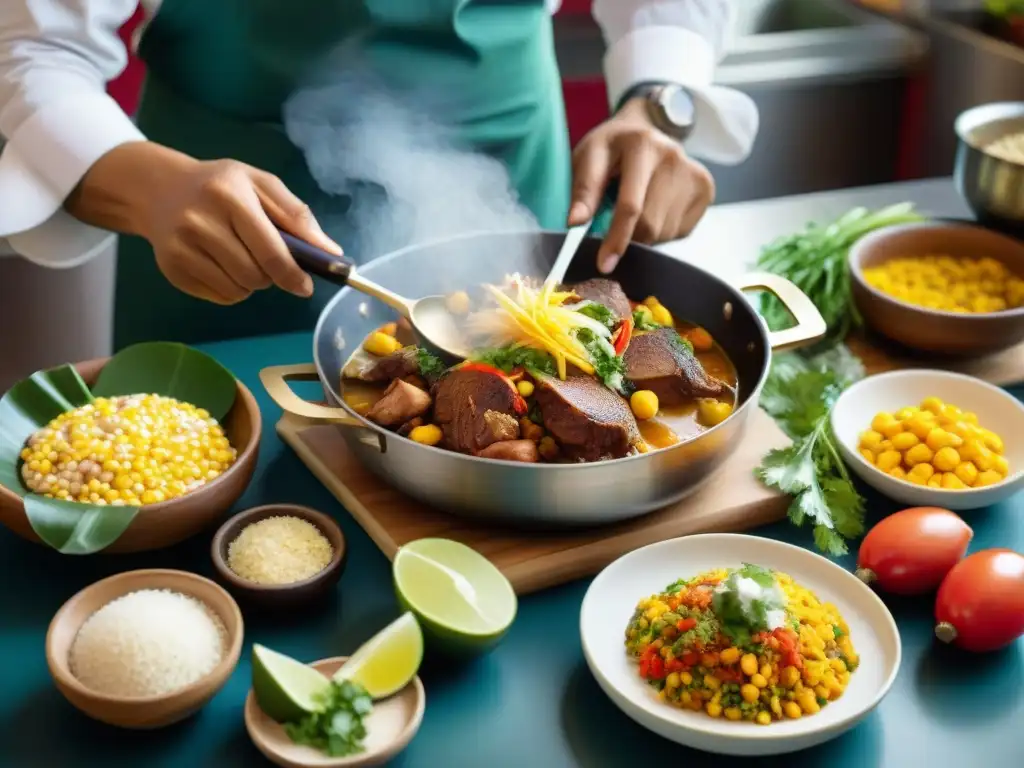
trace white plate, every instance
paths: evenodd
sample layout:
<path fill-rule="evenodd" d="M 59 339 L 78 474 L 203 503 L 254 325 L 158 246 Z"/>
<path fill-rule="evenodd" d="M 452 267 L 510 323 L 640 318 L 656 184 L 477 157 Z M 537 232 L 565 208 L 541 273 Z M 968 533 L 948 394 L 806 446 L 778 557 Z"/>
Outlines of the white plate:
<path fill-rule="evenodd" d="M 640 548 L 619 558 L 593 580 L 581 608 L 581 640 L 586 661 L 602 689 L 623 712 L 646 728 L 666 738 L 694 748 L 722 754 L 750 756 L 778 754 L 807 748 L 831 739 L 854 727 L 876 707 L 891 687 L 901 663 L 900 637 L 890 612 L 872 590 L 852 574 L 820 556 L 799 547 L 764 538 L 732 534 L 706 534 L 674 539 Z M 636 664 L 625 654 L 624 633 L 638 600 L 659 592 L 678 578 L 692 577 L 704 571 L 724 567 L 739 567 L 744 561 L 784 572 L 814 592 L 822 602 L 833 602 L 849 625 L 851 638 L 861 661 L 842 696 L 814 715 L 763 726 L 743 721 L 735 722 L 677 708 L 658 700 L 655 690 L 639 677 Z"/>
<path fill-rule="evenodd" d="M 1001 502 L 1024 488 L 1024 405 L 1005 390 L 973 377 L 939 370 L 904 370 L 870 376 L 859 381 L 841 394 L 831 411 L 831 422 L 845 463 L 866 483 L 893 500 L 913 506 L 936 506 L 954 510 L 978 509 Z M 904 407 L 917 405 L 930 395 L 977 414 L 980 425 L 1001 435 L 1005 443 L 1005 455 L 1010 465 L 1011 474 L 1000 483 L 986 487 L 957 490 L 928 488 L 889 476 L 864 459 L 858 452 L 860 434 L 869 428 L 875 415 L 883 411 L 894 412 Z"/>

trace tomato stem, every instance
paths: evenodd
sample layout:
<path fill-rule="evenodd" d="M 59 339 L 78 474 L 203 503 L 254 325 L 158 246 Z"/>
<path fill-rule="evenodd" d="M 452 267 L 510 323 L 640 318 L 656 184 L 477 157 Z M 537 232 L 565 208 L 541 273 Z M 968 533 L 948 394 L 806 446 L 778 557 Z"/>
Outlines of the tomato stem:
<path fill-rule="evenodd" d="M 958 633 L 955 627 L 950 622 L 939 622 L 936 626 L 934 632 L 937 639 L 944 643 L 952 643 L 956 638 Z"/>
<path fill-rule="evenodd" d="M 877 579 L 876 575 L 871 569 L 859 567 L 855 570 L 855 575 L 866 584 L 870 584 Z"/>

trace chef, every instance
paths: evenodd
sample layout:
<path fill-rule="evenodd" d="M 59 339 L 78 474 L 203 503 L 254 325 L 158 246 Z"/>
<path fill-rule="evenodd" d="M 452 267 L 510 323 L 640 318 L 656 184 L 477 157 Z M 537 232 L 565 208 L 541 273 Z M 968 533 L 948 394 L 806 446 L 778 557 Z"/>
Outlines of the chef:
<path fill-rule="evenodd" d="M 593 14 L 606 39 L 605 72 L 612 116 L 589 133 L 570 154 L 551 17 L 560 0 L 244 0 L 141 0 L 147 21 L 136 39 L 138 54 L 148 67 L 145 90 L 134 123 L 105 92 L 105 84 L 124 69 L 127 55 L 117 32 L 136 10 L 136 0 L 4 0 L 0 5 L 0 135 L 5 141 L 0 159 L 0 232 L 19 254 L 37 264 L 57 268 L 81 264 L 103 249 L 114 231 L 120 234 L 115 307 L 115 347 L 157 337 L 191 342 L 312 327 L 321 307 L 309 278 L 291 259 L 274 225 L 335 253 L 358 233 L 323 232 L 311 211 L 339 201 L 326 199 L 281 124 L 282 104 L 333 49 L 355 40 L 375 74 L 399 87 L 444 89 L 459 96 L 450 115 L 463 145 L 496 155 L 506 167 L 520 199 L 546 229 L 580 223 L 594 215 L 608 181 L 619 179 L 616 207 L 598 258 L 601 271 L 611 272 L 630 241 L 661 242 L 688 235 L 714 197 L 714 180 L 697 158 L 736 164 L 749 154 L 757 129 L 757 108 L 745 94 L 712 83 L 738 3 L 728 0 L 593 0 Z M 349 246 L 348 255 L 358 261 L 365 256 Z"/>

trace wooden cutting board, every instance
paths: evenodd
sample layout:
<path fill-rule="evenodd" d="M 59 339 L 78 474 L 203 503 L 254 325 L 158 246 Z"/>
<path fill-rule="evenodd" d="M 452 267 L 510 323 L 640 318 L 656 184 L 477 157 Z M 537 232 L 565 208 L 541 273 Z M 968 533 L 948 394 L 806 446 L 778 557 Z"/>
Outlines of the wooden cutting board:
<path fill-rule="evenodd" d="M 386 556 L 392 558 L 401 545 L 422 537 L 443 537 L 460 541 L 487 556 L 506 576 L 520 595 L 594 574 L 625 552 L 658 541 L 689 534 L 746 530 L 783 518 L 790 499 L 764 487 L 754 478 L 754 469 L 767 451 L 787 444 L 787 438 L 765 412 L 758 410 L 749 423 L 746 439 L 701 490 L 670 507 L 635 520 L 600 528 L 556 534 L 541 534 L 479 525 L 423 505 L 396 491 L 367 470 L 353 457 L 336 426 L 315 424 L 286 414 L 277 424 L 278 434 L 356 519 Z M 859 338 L 849 342 L 871 373 L 900 368 L 929 366 L 963 371 L 1002 386 L 1024 382 L 1024 346 L 980 360 L 956 361 L 915 360 L 899 356 L 876 341 Z"/>

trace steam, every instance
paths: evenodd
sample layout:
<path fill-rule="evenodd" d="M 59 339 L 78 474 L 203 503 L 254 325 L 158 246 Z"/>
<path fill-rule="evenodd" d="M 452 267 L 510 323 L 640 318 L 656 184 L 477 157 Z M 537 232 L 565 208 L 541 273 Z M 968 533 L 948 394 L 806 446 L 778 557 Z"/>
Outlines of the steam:
<path fill-rule="evenodd" d="M 386 89 L 365 67 L 353 65 L 351 58 L 340 54 L 333 56 L 316 81 L 294 93 L 284 107 L 284 122 L 289 139 L 303 151 L 312 176 L 322 191 L 335 196 L 353 196 L 354 207 L 341 213 L 334 206 L 314 210 L 325 230 L 336 237 L 343 236 L 347 253 L 361 263 L 403 246 L 479 231 L 538 230 L 538 224 L 530 211 L 520 204 L 506 169 L 500 161 L 459 148 L 453 129 L 434 117 L 444 112 L 442 103 L 430 103 L 424 94 L 408 94 Z M 350 249 L 353 236 L 358 246 Z"/>

